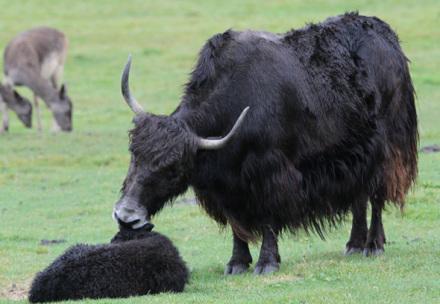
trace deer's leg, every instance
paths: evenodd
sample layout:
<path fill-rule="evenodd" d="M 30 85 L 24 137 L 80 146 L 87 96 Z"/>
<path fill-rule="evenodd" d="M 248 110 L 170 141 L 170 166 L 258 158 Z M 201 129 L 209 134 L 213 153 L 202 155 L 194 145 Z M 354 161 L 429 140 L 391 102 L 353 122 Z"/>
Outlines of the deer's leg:
<path fill-rule="evenodd" d="M 2 114 L 2 123 L 0 126 L 0 133 L 3 133 L 8 131 L 9 127 L 9 117 L 7 105 L 0 99 L 0 111 Z"/>
<path fill-rule="evenodd" d="M 225 268 L 224 275 L 238 274 L 242 273 L 248 270 L 250 263 L 252 263 L 252 257 L 249 250 L 248 243 L 242 240 L 237 236 L 235 232 L 233 234 L 233 249 L 232 256 Z"/>
<path fill-rule="evenodd" d="M 36 94 L 34 94 L 34 102 L 35 110 L 37 118 L 37 129 L 40 133 L 42 130 L 41 115 L 40 111 L 39 102 L 38 98 Z"/>
<path fill-rule="evenodd" d="M 277 240 L 277 233 L 268 225 L 263 228 L 263 239 L 260 251 L 259 259 L 254 270 L 254 274 L 266 274 L 275 272 L 279 270 L 279 266 L 281 261 L 278 249 Z"/>

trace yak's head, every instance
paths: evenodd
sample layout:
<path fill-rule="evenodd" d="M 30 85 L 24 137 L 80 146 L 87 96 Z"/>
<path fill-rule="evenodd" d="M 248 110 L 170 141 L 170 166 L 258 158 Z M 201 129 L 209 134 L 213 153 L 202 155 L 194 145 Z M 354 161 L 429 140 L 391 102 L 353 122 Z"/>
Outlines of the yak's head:
<path fill-rule="evenodd" d="M 6 85 L 0 84 L 0 97 L 7 105 L 11 109 L 15 112 L 17 116 L 27 128 L 32 128 L 32 106 L 29 100 L 21 95 L 10 86 Z"/>
<path fill-rule="evenodd" d="M 121 83 L 122 93 L 126 101 L 135 114 L 134 122 L 135 126 L 130 132 L 130 144 L 131 160 L 127 175 L 123 184 L 121 198 L 115 205 L 113 213 L 114 218 L 122 225 L 137 229 L 149 224 L 150 216 L 157 212 L 169 201 L 187 189 L 193 166 L 195 156 L 198 150 L 213 150 L 222 148 L 228 142 L 242 122 L 249 108 L 244 109 L 231 130 L 226 136 L 220 139 L 208 139 L 202 138 L 193 133 L 184 122 L 171 116 L 160 116 L 146 113 L 130 92 L 128 83 L 131 60 L 130 57 L 124 69 Z"/>

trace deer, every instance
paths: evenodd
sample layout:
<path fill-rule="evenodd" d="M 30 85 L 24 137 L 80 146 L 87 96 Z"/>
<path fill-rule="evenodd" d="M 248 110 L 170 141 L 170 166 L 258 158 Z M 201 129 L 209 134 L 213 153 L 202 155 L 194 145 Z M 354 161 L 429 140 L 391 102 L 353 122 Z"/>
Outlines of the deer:
<path fill-rule="evenodd" d="M 8 109 L 13 110 L 26 127 L 31 127 L 32 107 L 31 103 L 14 90 L 14 87 L 21 86 L 29 88 L 33 93 L 33 100 L 37 121 L 37 129 L 41 132 L 42 128 L 39 98 L 41 98 L 53 114 L 53 131 L 71 132 L 72 128 L 72 114 L 73 106 L 71 100 L 67 94 L 67 88 L 65 84 L 59 85 L 63 76 L 64 66 L 67 55 L 68 41 L 64 33 L 50 27 L 36 27 L 19 34 L 10 41 L 4 51 L 4 77 L 3 82 L 0 86 L 0 109 L 3 114 L 2 132 L 7 131 L 9 127 Z"/>

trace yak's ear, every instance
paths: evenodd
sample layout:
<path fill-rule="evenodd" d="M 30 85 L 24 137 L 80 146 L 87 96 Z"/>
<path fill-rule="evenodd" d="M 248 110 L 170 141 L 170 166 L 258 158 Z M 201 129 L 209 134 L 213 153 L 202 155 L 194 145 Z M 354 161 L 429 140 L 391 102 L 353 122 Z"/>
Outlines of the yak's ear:
<path fill-rule="evenodd" d="M 166 134 L 162 134 L 166 139 L 167 145 L 160 148 L 160 149 L 152 151 L 148 153 L 148 157 L 150 160 L 150 169 L 154 171 L 167 167 L 174 164 L 189 164 L 190 160 L 189 159 L 192 150 L 194 154 L 197 149 L 192 138 L 192 134 L 188 132 L 167 132 Z"/>
<path fill-rule="evenodd" d="M 184 149 L 181 144 L 178 143 L 168 147 L 165 147 L 159 151 L 156 151 L 156 153 L 152 153 L 150 159 L 150 168 L 152 171 L 156 171 L 162 168 L 168 167 L 174 163 L 178 163 L 183 157 Z"/>
<path fill-rule="evenodd" d="M 60 99 L 65 99 L 67 95 L 67 85 L 65 84 L 63 84 L 60 89 L 59 94 Z"/>

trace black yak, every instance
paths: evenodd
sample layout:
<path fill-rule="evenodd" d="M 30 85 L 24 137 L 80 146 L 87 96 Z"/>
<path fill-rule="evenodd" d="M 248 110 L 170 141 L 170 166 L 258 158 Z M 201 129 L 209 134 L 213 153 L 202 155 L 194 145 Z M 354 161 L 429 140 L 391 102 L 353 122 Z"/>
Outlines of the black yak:
<path fill-rule="evenodd" d="M 135 227 L 142 226 L 167 203 L 191 186 L 205 211 L 221 225 L 230 224 L 233 232 L 233 252 L 225 270 L 225 274 L 236 274 L 247 270 L 252 259 L 247 242 L 262 238 L 261 252 L 254 272 L 258 274 L 279 270 L 280 259 L 277 243 L 277 236 L 284 231 L 295 231 L 299 228 L 317 232 L 322 238 L 327 225 L 336 225 L 350 211 L 354 214 L 351 235 L 346 247 L 346 253 L 362 252 L 366 255 L 382 254 L 385 238 L 381 215 L 386 201 L 403 207 L 405 197 L 417 175 L 417 154 L 418 136 L 414 92 L 406 58 L 400 47 L 397 36 L 386 23 L 375 17 L 360 16 L 356 13 L 347 13 L 285 34 L 251 31 L 227 31 L 212 37 L 202 49 L 179 106 L 170 116 L 155 115 L 145 112 L 130 92 L 128 84 L 130 62 L 126 65 L 122 79 L 122 92 L 126 101 L 135 113 L 134 128 L 130 133 L 131 162 L 122 189 L 122 194 L 113 211 L 116 218 Z M 366 214 L 368 200 L 372 206 L 371 224 L 368 230 Z"/>
<path fill-rule="evenodd" d="M 159 293 L 164 292 L 181 292 L 188 281 L 189 273 L 177 250 L 168 238 L 158 233 L 148 231 L 144 228 L 136 231 L 129 229 L 121 228 L 109 244 L 103 245 L 91 245 L 79 244 L 70 248 L 43 271 L 37 274 L 32 284 L 29 296 L 29 302 L 48 302 L 66 300 L 75 300 L 87 298 L 116 298 Z"/>

